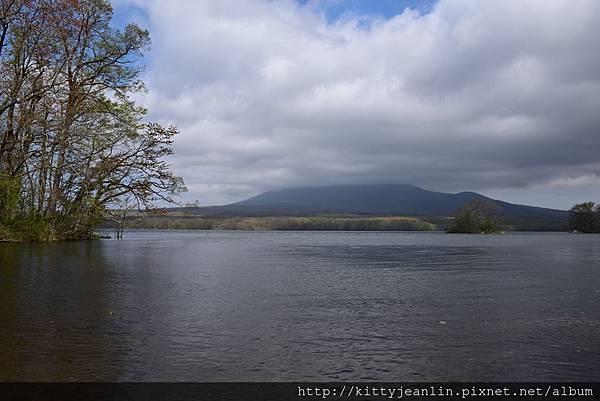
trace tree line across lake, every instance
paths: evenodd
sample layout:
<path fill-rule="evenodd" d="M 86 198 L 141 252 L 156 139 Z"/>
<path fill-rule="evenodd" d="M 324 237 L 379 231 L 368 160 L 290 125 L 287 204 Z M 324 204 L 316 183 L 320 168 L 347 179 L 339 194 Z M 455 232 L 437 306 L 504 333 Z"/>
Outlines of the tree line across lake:
<path fill-rule="evenodd" d="M 144 89 L 144 83 L 139 79 L 141 68 L 140 60 L 150 43 L 148 32 L 131 23 L 119 31 L 111 26 L 112 8 L 107 0 L 0 0 L 0 240 L 48 240 L 90 238 L 97 223 L 110 209 L 119 207 L 152 208 L 156 201 L 172 201 L 172 197 L 185 189 L 183 181 L 173 173 L 164 158 L 172 153 L 172 141 L 177 132 L 176 128 L 141 121 L 147 111 L 131 101 L 131 95 Z"/>
<path fill-rule="evenodd" d="M 139 218 L 130 218 L 124 224 L 127 228 L 140 229 L 205 230 L 264 230 L 287 231 L 433 231 L 438 228 L 435 224 L 412 217 L 389 216 L 385 217 L 365 217 L 316 216 L 298 217 L 242 217 L 214 218 L 187 216 L 147 216 Z M 106 227 L 119 228 L 119 224 L 110 224 Z"/>
<path fill-rule="evenodd" d="M 484 234 L 496 233 L 504 230 L 508 227 L 503 220 L 500 207 L 496 204 L 489 201 L 475 200 L 466 204 L 456 212 L 452 223 L 447 230 L 449 233 Z M 570 216 L 563 229 L 574 232 L 587 233 L 600 233 L 600 205 L 593 202 L 586 202 L 574 205 L 570 210 Z"/>

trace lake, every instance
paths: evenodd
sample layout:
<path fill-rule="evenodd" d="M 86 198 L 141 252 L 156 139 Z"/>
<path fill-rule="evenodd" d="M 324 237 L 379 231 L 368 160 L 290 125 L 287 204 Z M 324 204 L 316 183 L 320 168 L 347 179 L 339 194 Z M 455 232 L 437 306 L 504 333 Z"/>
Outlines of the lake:
<path fill-rule="evenodd" d="M 517 233 L 485 236 L 451 235 L 440 233 L 316 232 L 128 231 L 123 240 L 37 244 L 0 244 L 0 379 L 34 381 L 242 381 L 351 381 L 544 380 L 600 381 L 600 236 L 553 233 Z"/>

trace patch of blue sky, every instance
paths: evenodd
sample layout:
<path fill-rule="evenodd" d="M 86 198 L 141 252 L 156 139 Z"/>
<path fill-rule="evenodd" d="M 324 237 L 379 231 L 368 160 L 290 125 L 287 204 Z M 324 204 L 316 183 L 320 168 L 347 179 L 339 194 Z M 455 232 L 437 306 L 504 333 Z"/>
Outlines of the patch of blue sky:
<path fill-rule="evenodd" d="M 111 3 L 113 8 L 113 16 L 111 22 L 111 27 L 122 31 L 128 24 L 136 24 L 143 29 L 149 29 L 150 25 L 150 16 L 144 8 L 130 3 L 126 1 L 113 0 Z M 153 58 L 153 53 L 149 49 L 145 49 L 143 59 L 133 55 L 129 60 L 133 61 L 135 66 L 139 67 L 143 74 L 147 70 L 146 66 L 151 65 Z"/>
<path fill-rule="evenodd" d="M 388 19 L 400 14 L 407 8 L 417 11 L 422 14 L 426 14 L 432 11 L 438 0 L 296 0 L 301 5 L 315 7 L 324 13 L 329 23 L 332 23 L 346 16 L 363 17 L 367 20 L 384 18 Z M 117 28 L 123 28 L 127 23 L 134 22 L 142 26 L 147 25 L 148 17 L 145 11 L 142 7 L 136 6 L 124 1 L 114 1 L 113 4 L 115 11 L 113 19 L 113 25 Z"/>
<path fill-rule="evenodd" d="M 146 28 L 150 25 L 148 23 L 149 17 L 146 11 L 141 7 L 124 2 L 118 1 L 113 1 L 113 17 L 111 23 L 112 26 L 118 29 L 123 29 L 127 25 L 131 23 L 135 23 L 144 28 Z"/>
<path fill-rule="evenodd" d="M 388 19 L 403 13 L 405 9 L 409 8 L 418 12 L 423 15 L 432 11 L 438 0 L 296 0 L 303 5 L 308 5 L 319 8 L 326 16 L 328 22 L 332 23 L 346 16 L 354 16 L 363 17 L 367 19 Z"/>

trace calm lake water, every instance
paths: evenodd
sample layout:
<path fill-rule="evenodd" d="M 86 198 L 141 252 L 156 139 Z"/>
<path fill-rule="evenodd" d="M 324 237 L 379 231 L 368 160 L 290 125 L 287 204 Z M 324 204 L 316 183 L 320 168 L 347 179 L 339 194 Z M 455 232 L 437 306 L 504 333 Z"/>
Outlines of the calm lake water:
<path fill-rule="evenodd" d="M 162 380 L 218 381 L 247 380 L 384 380 L 388 381 L 457 380 L 600 380 L 600 236 L 557 234 L 513 234 L 489 236 L 467 236 L 436 233 L 248 232 L 140 232 L 128 232 L 124 240 L 43 244 L 0 244 L 0 380 Z"/>

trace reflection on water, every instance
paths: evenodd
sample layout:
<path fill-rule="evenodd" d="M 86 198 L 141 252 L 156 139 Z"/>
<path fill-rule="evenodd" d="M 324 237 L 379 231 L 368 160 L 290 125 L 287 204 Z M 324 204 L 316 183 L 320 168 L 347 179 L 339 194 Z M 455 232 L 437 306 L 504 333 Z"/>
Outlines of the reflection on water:
<path fill-rule="evenodd" d="M 0 252 L 0 378 L 6 380 L 390 380 L 600 380 L 600 237 L 562 234 L 515 234 L 499 236 L 467 236 L 433 233 L 183 232 L 134 232 L 121 241 L 71 242 L 48 244 L 1 244 Z"/>

